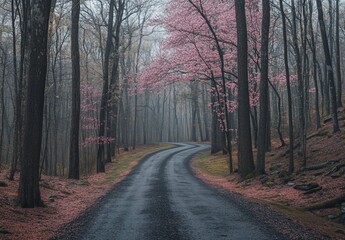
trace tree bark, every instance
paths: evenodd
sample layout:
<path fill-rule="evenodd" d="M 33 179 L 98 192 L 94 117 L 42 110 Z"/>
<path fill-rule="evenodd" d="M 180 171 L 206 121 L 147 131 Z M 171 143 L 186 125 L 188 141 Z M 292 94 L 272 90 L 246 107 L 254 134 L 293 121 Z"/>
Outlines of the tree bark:
<path fill-rule="evenodd" d="M 250 174 L 254 172 L 254 165 L 252 148 L 250 120 L 250 106 L 249 102 L 248 81 L 248 54 L 247 31 L 245 8 L 245 0 L 236 0 L 235 3 L 236 16 L 237 36 L 237 49 L 238 71 L 238 156 L 239 172 L 242 178 L 246 177 Z"/>
<path fill-rule="evenodd" d="M 312 52 L 313 66 L 313 78 L 315 90 L 315 100 L 316 120 L 316 127 L 317 129 L 321 128 L 321 123 L 319 98 L 319 88 L 317 80 L 317 74 L 318 76 L 317 70 L 318 62 L 317 64 L 316 51 L 316 47 L 314 34 L 313 23 L 312 21 L 313 17 L 313 11 L 312 2 L 313 1 L 309 0 L 309 13 L 310 11 L 309 20 L 309 24 L 310 36 L 311 36 L 310 40 L 311 40 L 310 44 L 310 48 Z"/>
<path fill-rule="evenodd" d="M 70 140 L 70 144 L 69 167 L 69 178 L 75 179 L 79 179 L 79 142 L 80 108 L 80 64 L 79 41 L 79 26 L 80 4 L 80 0 L 72 0 L 72 16 L 71 39 L 71 48 L 72 70 L 72 113 L 71 117 Z"/>
<path fill-rule="evenodd" d="M 39 206 L 42 204 L 39 187 L 39 169 L 42 133 L 44 98 L 45 87 L 47 68 L 47 49 L 48 27 L 51 5 L 51 0 L 33 0 L 31 3 L 31 20 L 29 32 L 30 39 L 29 44 L 29 51 L 28 85 L 26 100 L 27 107 L 26 107 L 23 149 L 23 156 L 21 164 L 22 170 L 20 176 L 19 197 L 20 205 L 23 207 L 30 207 Z"/>
<path fill-rule="evenodd" d="M 174 115 L 176 130 L 176 141 L 179 142 L 180 140 L 180 136 L 179 131 L 180 133 L 179 126 L 179 122 L 177 112 L 177 106 L 178 104 L 176 91 L 176 87 L 174 85 L 173 90 L 173 94 L 174 110 Z M 147 111 L 146 109 L 146 113 L 147 115 Z M 147 119 L 146 117 L 145 119 Z"/>
<path fill-rule="evenodd" d="M 192 114 L 191 125 L 191 140 L 194 142 L 198 141 L 197 140 L 197 106 L 198 104 L 197 99 L 198 101 L 197 92 L 197 84 L 195 81 L 191 81 L 190 83 L 191 97 L 191 104 L 192 108 L 191 110 Z"/>
<path fill-rule="evenodd" d="M 337 105 L 338 107 L 342 107 L 342 85 L 341 68 L 340 49 L 340 38 L 339 33 L 340 29 L 339 10 L 339 0 L 336 0 L 336 26 L 335 30 L 336 46 L 336 64 L 337 86 Z"/>
<path fill-rule="evenodd" d="M 332 64 L 332 61 L 328 44 L 327 36 L 325 26 L 321 0 L 316 0 L 318 12 L 318 18 L 320 26 L 322 40 L 323 44 L 325 59 L 326 68 L 327 72 L 327 76 L 329 81 L 329 85 L 331 94 L 332 114 L 333 126 L 333 132 L 337 132 L 340 131 L 339 125 L 338 122 L 337 105 L 336 96 L 336 91 L 334 81 L 334 76 Z"/>
<path fill-rule="evenodd" d="M 145 14 L 142 21 L 140 21 L 140 15 L 138 15 L 139 29 L 139 40 L 136 53 L 135 70 L 135 71 L 136 76 L 139 72 L 139 64 L 141 49 L 143 41 L 143 37 L 144 27 L 146 23 L 147 19 L 147 9 L 144 14 Z M 133 151 L 136 147 L 137 136 L 137 125 L 138 105 L 137 86 L 137 80 L 135 77 L 135 88 L 134 105 L 134 115 L 133 132 L 132 143 L 132 147 Z"/>
<path fill-rule="evenodd" d="M 109 6 L 109 15 L 107 31 L 107 36 L 105 52 L 104 58 L 103 69 L 103 87 L 101 100 L 100 113 L 100 118 L 99 116 L 100 121 L 99 132 L 98 134 L 99 138 L 105 137 L 106 116 L 108 104 L 107 99 L 108 101 L 109 81 L 109 75 L 110 55 L 113 42 L 112 40 L 113 28 L 114 10 L 115 0 L 111 0 Z M 105 143 L 100 140 L 99 141 L 97 155 L 97 172 L 105 172 L 105 161 L 104 157 L 105 153 Z"/>
<path fill-rule="evenodd" d="M 115 156 L 117 128 L 118 120 L 118 109 L 119 87 L 119 78 L 120 74 L 119 69 L 120 53 L 119 55 L 120 43 L 120 37 L 121 27 L 123 20 L 123 16 L 125 9 L 126 4 L 125 0 L 119 0 L 115 8 L 116 9 L 115 32 L 113 33 L 114 37 L 113 60 L 112 68 L 112 72 L 110 80 L 108 99 L 109 106 L 107 110 L 107 129 L 106 134 L 107 138 L 114 139 L 106 145 L 106 151 L 107 153 L 106 162 L 111 162 L 111 157 Z"/>
<path fill-rule="evenodd" d="M 285 146 L 286 144 L 283 138 L 283 136 L 281 130 L 282 115 L 281 102 L 281 98 L 276 88 L 271 82 L 269 79 L 268 82 L 273 90 L 277 98 L 278 112 L 278 119 L 277 130 L 281 144 L 281 146 Z"/>
<path fill-rule="evenodd" d="M 13 55 L 14 75 L 15 93 L 15 97 L 16 101 L 14 111 L 14 125 L 15 123 L 14 131 L 13 154 L 9 176 L 8 175 L 9 180 L 14 180 L 14 176 L 17 169 L 18 158 L 20 159 L 22 148 L 22 88 L 22 73 L 18 80 L 17 70 L 16 41 L 16 31 L 15 27 L 16 15 L 15 13 L 17 10 L 14 3 L 14 0 L 12 0 L 11 3 L 12 25 L 13 41 Z M 26 24 L 25 19 L 27 19 L 27 14 L 23 12 L 27 8 L 23 7 L 23 11 L 22 17 L 24 21 L 22 22 L 21 37 L 21 62 L 23 60 L 26 45 L 25 45 L 27 34 Z"/>
<path fill-rule="evenodd" d="M 286 18 L 284 10 L 283 0 L 280 0 L 280 9 L 282 17 L 283 34 L 284 50 L 284 56 L 285 72 L 287 84 L 288 102 L 288 111 L 289 133 L 289 171 L 288 169 L 289 174 L 292 174 L 294 170 L 294 158 L 293 154 L 294 146 L 293 125 L 292 112 L 292 100 L 290 84 L 290 74 L 288 56 L 288 44 L 287 39 L 286 22 Z"/>
<path fill-rule="evenodd" d="M 258 146 L 256 166 L 258 174 L 265 174 L 265 157 L 267 140 L 267 131 L 269 131 L 268 118 L 269 111 L 268 110 L 269 107 L 268 102 L 269 94 L 268 89 L 268 85 L 269 61 L 268 56 L 269 38 L 270 16 L 270 0 L 262 0 L 262 10 L 263 14 L 262 18 L 261 43 L 261 66 L 260 89 L 260 113 L 259 117 L 258 140 Z"/>
<path fill-rule="evenodd" d="M 218 152 L 224 149 L 225 144 L 224 140 L 226 139 L 222 136 L 225 134 L 221 131 L 219 119 L 217 115 L 218 108 L 215 106 L 217 101 L 216 93 L 216 83 L 213 79 L 211 82 L 211 88 L 212 86 L 214 92 L 211 93 L 211 107 L 212 115 L 211 126 L 212 124 L 211 131 L 211 154 L 217 153 Z"/>
<path fill-rule="evenodd" d="M 5 81 L 7 66 L 7 53 L 6 51 L 0 43 L 0 48 L 3 55 L 1 57 L 2 72 L 1 75 L 0 95 L 1 107 L 1 123 L 0 142 L 0 166 L 1 168 L 2 160 L 2 156 L 3 144 L 4 134 L 5 128 L 4 130 L 5 118 Z"/>
<path fill-rule="evenodd" d="M 305 126 L 306 122 L 305 124 L 304 114 L 305 116 L 304 103 L 305 99 L 304 92 L 304 79 L 302 73 L 302 62 L 300 50 L 297 33 L 297 21 L 296 10 L 294 2 L 296 1 L 292 0 L 291 2 L 292 20 L 292 38 L 293 42 L 294 54 L 296 58 L 297 71 L 298 93 L 298 116 L 299 122 L 298 127 L 299 131 L 298 131 L 301 144 L 301 151 L 304 152 L 304 148 L 306 144 L 305 141 Z"/>

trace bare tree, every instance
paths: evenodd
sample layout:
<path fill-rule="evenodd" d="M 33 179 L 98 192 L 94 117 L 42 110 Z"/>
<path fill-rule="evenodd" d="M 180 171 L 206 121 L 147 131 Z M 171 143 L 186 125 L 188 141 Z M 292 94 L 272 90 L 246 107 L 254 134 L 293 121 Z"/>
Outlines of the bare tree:
<path fill-rule="evenodd" d="M 113 43 L 113 24 L 114 14 L 115 0 L 111 0 L 109 6 L 109 16 L 107 28 L 107 36 L 105 52 L 103 67 L 103 88 L 101 100 L 100 113 L 100 118 L 99 116 L 100 121 L 99 134 L 98 134 L 100 138 L 105 136 L 106 115 L 107 111 L 107 106 L 109 86 L 109 76 L 110 56 Z M 105 151 L 105 147 L 104 143 L 100 141 L 98 145 L 97 162 L 97 172 L 105 172 L 104 159 Z"/>
<path fill-rule="evenodd" d="M 15 30 L 16 13 L 18 10 L 18 5 L 17 1 L 11 0 L 12 23 L 13 45 L 13 62 L 15 70 L 14 71 L 15 93 L 16 100 L 14 112 L 14 119 L 15 126 L 13 154 L 9 176 L 9 180 L 13 180 L 17 168 L 17 164 L 18 160 L 21 161 L 22 153 L 22 140 L 23 142 L 22 133 L 23 133 L 22 128 L 23 115 L 22 112 L 23 89 L 24 67 L 25 62 L 24 60 L 27 46 L 28 38 L 28 31 L 27 27 L 29 2 L 30 1 L 26 0 L 21 1 L 22 12 L 20 21 L 21 29 L 21 34 L 20 57 L 20 64 L 19 79 L 17 74 L 16 41 L 16 28 Z"/>
<path fill-rule="evenodd" d="M 261 39 L 261 68 L 260 91 L 260 114 L 258 134 L 258 143 L 257 162 L 256 169 L 259 174 L 265 174 L 265 156 L 267 140 L 267 131 L 271 131 L 268 124 L 268 116 L 269 112 L 268 110 L 269 106 L 268 99 L 269 95 L 268 88 L 268 80 L 269 66 L 268 53 L 269 39 L 270 17 L 270 0 L 262 0 L 262 10 L 263 14 L 262 18 Z"/>
<path fill-rule="evenodd" d="M 336 66 L 337 86 L 337 105 L 338 107 L 342 107 L 342 82 L 341 69 L 340 50 L 340 38 L 339 34 L 340 28 L 339 9 L 339 0 L 336 0 L 336 23 L 335 32 L 336 52 Z"/>
<path fill-rule="evenodd" d="M 80 64 L 79 41 L 79 24 L 80 4 L 80 0 L 72 0 L 72 16 L 71 39 L 71 48 L 72 70 L 72 113 L 70 133 L 70 145 L 69 168 L 69 178 L 79 179 L 79 135 L 80 113 Z"/>
<path fill-rule="evenodd" d="M 20 176 L 19 199 L 21 207 L 32 207 L 42 205 L 39 187 L 39 169 L 41 145 L 44 100 L 44 96 L 47 68 L 47 48 L 48 28 L 51 5 L 51 0 L 32 0 L 30 7 L 29 52 L 28 73 L 27 78 L 28 81 L 26 101 L 26 110 L 24 126 L 23 157 L 21 163 L 22 170 Z"/>
<path fill-rule="evenodd" d="M 294 155 L 293 157 L 294 151 L 294 145 L 293 126 L 292 105 L 292 100 L 290 84 L 290 74 L 288 56 L 288 46 L 287 35 L 286 20 L 286 16 L 284 10 L 283 0 L 279 0 L 280 6 L 280 10 L 282 18 L 283 34 L 284 53 L 285 73 L 287 85 L 288 99 L 288 111 L 289 133 L 289 174 L 292 174 L 294 170 Z"/>
<path fill-rule="evenodd" d="M 312 18 L 313 20 L 313 7 L 312 2 L 313 1 L 309 0 L 309 25 L 310 37 L 309 46 L 312 52 L 313 66 L 313 76 L 315 91 L 315 96 L 316 94 L 315 101 L 316 119 L 316 123 L 317 129 L 321 128 L 321 123 L 319 98 L 319 86 L 317 80 L 317 75 L 318 77 L 317 70 L 318 64 L 316 54 L 316 46 L 314 34 L 313 23 Z"/>
<path fill-rule="evenodd" d="M 327 72 L 327 76 L 329 81 L 329 85 L 331 94 L 332 114 L 333 128 L 333 132 L 337 132 L 340 131 L 338 120 L 337 108 L 336 93 L 335 85 L 334 80 L 334 76 L 332 64 L 332 60 L 329 48 L 327 35 L 326 32 L 323 14 L 322 5 L 321 0 L 316 0 L 318 12 L 318 17 L 321 33 L 322 40 L 323 44 L 325 59 L 326 68 Z"/>
<path fill-rule="evenodd" d="M 5 116 L 5 81 L 7 69 L 7 61 L 8 55 L 4 47 L 0 44 L 0 48 L 1 54 L 0 59 L 0 63 L 2 67 L 1 72 L 1 80 L 0 91 L 0 95 L 1 107 L 0 105 L 1 110 L 0 114 L 1 118 L 1 124 L 0 122 L 1 127 L 0 138 L 0 168 L 2 163 L 2 158 L 3 142 L 4 134 L 5 128 L 4 130 Z"/>

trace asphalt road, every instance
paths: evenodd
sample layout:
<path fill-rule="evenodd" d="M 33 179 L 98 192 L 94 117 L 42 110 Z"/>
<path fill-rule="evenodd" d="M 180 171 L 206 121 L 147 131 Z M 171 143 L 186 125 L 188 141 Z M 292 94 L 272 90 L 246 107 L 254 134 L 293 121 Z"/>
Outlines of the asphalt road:
<path fill-rule="evenodd" d="M 118 240 L 145 239 L 149 240 L 162 239 L 205 239 L 209 240 L 218 239 L 242 239 L 246 240 L 253 239 L 284 239 L 282 235 L 269 228 L 259 220 L 248 210 L 234 201 L 228 196 L 204 184 L 193 175 L 189 167 L 188 162 L 193 154 L 210 148 L 206 145 L 194 144 L 179 144 L 176 148 L 163 151 L 152 155 L 140 163 L 133 172 L 120 183 L 91 211 L 80 219 L 81 225 L 78 230 L 58 239 L 114 239 Z"/>

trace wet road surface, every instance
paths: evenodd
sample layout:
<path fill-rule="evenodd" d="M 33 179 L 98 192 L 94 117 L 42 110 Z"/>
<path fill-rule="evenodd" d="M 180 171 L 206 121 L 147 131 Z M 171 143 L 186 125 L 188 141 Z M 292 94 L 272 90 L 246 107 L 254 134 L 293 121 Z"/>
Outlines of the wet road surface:
<path fill-rule="evenodd" d="M 188 165 L 191 156 L 200 151 L 207 150 L 210 146 L 198 144 L 178 144 L 176 148 L 166 150 L 153 154 L 141 162 L 129 176 L 113 188 L 107 196 L 88 214 L 81 219 L 82 226 L 76 231 L 58 239 L 114 239 L 118 240 L 145 239 L 149 240 L 162 239 L 241 239 L 245 240 L 254 239 L 284 239 L 281 235 L 268 228 L 248 211 L 241 207 L 224 194 L 204 184 L 193 175 Z"/>

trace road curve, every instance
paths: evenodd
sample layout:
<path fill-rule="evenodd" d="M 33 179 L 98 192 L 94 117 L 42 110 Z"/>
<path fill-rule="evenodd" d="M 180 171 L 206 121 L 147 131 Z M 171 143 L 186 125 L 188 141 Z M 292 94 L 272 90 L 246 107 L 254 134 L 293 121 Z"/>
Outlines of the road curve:
<path fill-rule="evenodd" d="M 79 219 L 82 226 L 75 231 L 59 237 L 58 239 L 114 239 L 118 240 L 145 239 L 149 240 L 162 239 L 205 239 L 209 240 L 216 239 L 263 239 L 284 239 L 281 235 L 268 228 L 248 211 L 240 207 L 228 197 L 209 187 L 193 176 L 188 166 L 188 161 L 195 153 L 208 149 L 208 145 L 194 144 L 179 144 L 174 148 L 156 153 L 147 158 L 125 179 L 111 190 L 109 194 L 88 214 Z"/>

